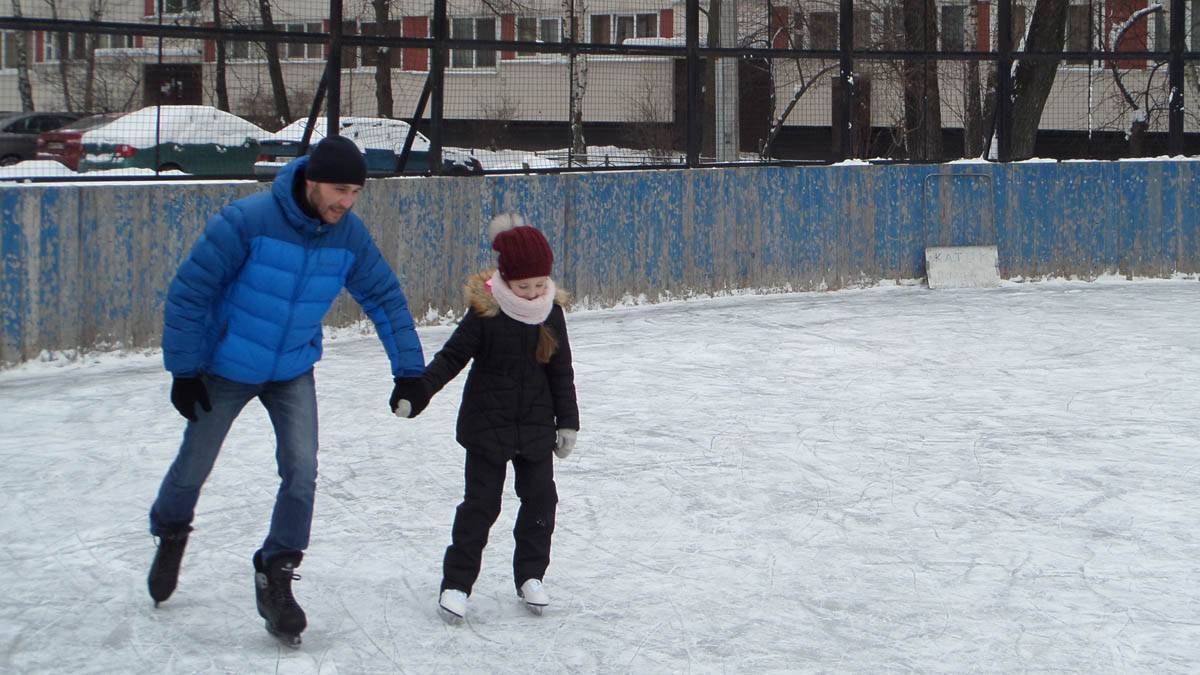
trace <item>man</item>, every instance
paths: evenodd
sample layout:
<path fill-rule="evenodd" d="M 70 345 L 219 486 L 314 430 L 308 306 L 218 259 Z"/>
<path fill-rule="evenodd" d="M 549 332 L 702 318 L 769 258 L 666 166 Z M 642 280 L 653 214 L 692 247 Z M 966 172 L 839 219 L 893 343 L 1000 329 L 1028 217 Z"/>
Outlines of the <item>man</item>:
<path fill-rule="evenodd" d="M 307 620 L 292 593 L 291 584 L 309 541 L 317 471 L 318 429 L 313 366 L 322 353 L 321 321 L 341 289 L 345 287 L 374 323 L 389 358 L 398 388 L 413 387 L 424 370 L 424 357 L 401 286 L 358 217 L 350 212 L 365 183 L 366 168 L 362 152 L 345 137 L 328 137 L 311 154 L 288 163 L 275 178 L 271 190 L 229 203 L 212 219 L 171 283 L 166 301 L 163 349 L 165 368 L 174 375 L 170 401 L 188 421 L 179 452 L 164 479 L 150 513 L 150 530 L 160 540 L 147 582 L 156 606 L 173 593 L 199 495 L 233 420 L 251 399 L 258 398 L 266 409 L 277 437 L 276 459 L 281 480 L 267 537 L 253 558 L 258 609 L 271 632 L 295 646 Z"/>

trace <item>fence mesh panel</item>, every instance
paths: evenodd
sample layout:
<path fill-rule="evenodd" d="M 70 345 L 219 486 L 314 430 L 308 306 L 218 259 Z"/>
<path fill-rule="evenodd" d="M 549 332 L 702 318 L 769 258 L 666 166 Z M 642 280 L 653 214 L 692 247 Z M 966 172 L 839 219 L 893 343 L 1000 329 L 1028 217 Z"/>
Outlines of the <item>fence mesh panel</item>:
<path fill-rule="evenodd" d="M 1008 4 L 1012 52 L 1001 51 L 999 2 L 939 0 L 698 0 L 696 42 L 687 42 L 689 3 L 666 0 L 356 0 L 338 5 L 311 0 L 16 0 L 0 15 L 0 178 L 86 178 L 118 171 L 127 176 L 269 176 L 304 148 L 306 121 L 316 114 L 314 142 L 326 133 L 330 116 L 342 118 L 338 133 L 354 137 L 368 154 L 371 175 L 544 171 L 761 162 L 834 161 L 849 157 L 896 161 L 943 161 L 963 157 L 1111 158 L 1200 153 L 1200 15 L 1197 0 L 1158 3 L 1121 0 L 1061 3 L 1016 0 Z M 999 67 L 1006 54 L 1011 58 L 1011 104 L 998 106 Z M 1172 113 L 1172 76 L 1186 104 Z M 1182 52 L 1173 52 L 1172 25 L 1181 26 Z M 1010 139 L 1011 155 L 998 157 L 999 138 Z"/>

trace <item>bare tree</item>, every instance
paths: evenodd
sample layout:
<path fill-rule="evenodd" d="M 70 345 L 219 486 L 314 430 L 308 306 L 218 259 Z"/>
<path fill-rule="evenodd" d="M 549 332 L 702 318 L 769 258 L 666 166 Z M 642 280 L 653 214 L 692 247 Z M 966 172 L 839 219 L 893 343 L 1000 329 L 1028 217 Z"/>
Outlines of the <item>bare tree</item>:
<path fill-rule="evenodd" d="M 230 111 L 229 96 L 226 75 L 226 45 L 224 40 L 216 40 L 215 47 L 216 54 L 215 73 L 215 91 L 218 109 L 225 111 Z M 212 0 L 214 29 L 220 30 L 224 24 L 221 10 L 220 0 Z"/>
<path fill-rule="evenodd" d="M 1132 112 L 1127 137 L 1129 141 L 1129 156 L 1141 156 L 1145 137 L 1151 122 L 1151 116 L 1156 113 L 1160 114 L 1167 109 L 1167 101 L 1155 102 L 1152 96 L 1154 76 L 1160 68 L 1166 65 L 1166 61 L 1160 60 L 1152 65 L 1142 96 L 1141 105 L 1125 85 L 1118 59 L 1109 61 L 1110 70 L 1124 101 Z M 1115 50 L 1128 30 L 1141 20 L 1147 20 L 1151 14 L 1162 12 L 1163 8 L 1161 4 L 1154 4 L 1134 12 L 1123 24 L 1113 29 L 1109 42 L 1111 48 Z"/>
<path fill-rule="evenodd" d="M 134 104 L 135 99 L 140 95 L 142 84 L 142 64 L 138 57 L 125 54 L 121 54 L 98 65 L 95 96 L 94 112 L 112 112 L 129 110 Z"/>
<path fill-rule="evenodd" d="M 29 57 L 28 34 L 23 31 L 18 31 L 16 35 L 18 82 L 18 91 L 20 96 L 23 111 L 29 112 L 34 110 L 34 105 L 29 68 Z M 13 15 L 19 19 L 22 15 L 20 0 L 12 0 Z"/>
<path fill-rule="evenodd" d="M 391 48 L 379 47 L 374 49 L 376 54 L 375 81 L 378 113 L 380 117 L 390 118 L 394 117 L 394 104 L 391 73 L 393 53 Z M 381 36 L 388 34 L 387 28 L 390 24 L 390 0 L 371 0 L 376 28 L 376 35 Z"/>
<path fill-rule="evenodd" d="M 703 70 L 704 82 L 702 94 L 701 122 L 701 147 L 700 152 L 702 156 L 716 157 L 716 130 L 715 126 L 716 110 L 716 81 L 719 59 L 715 57 L 702 57 L 701 63 Z M 722 0 L 709 0 L 707 10 L 700 8 L 701 13 L 707 15 L 707 29 L 704 43 L 709 46 L 726 46 L 721 44 Z M 736 22 L 736 17 L 730 17 L 732 21 Z"/>
<path fill-rule="evenodd" d="M 661 83 L 648 75 L 643 75 L 640 87 L 632 101 L 632 118 L 637 124 L 632 133 L 632 139 L 636 146 L 647 150 L 647 155 L 659 162 L 672 161 L 675 157 L 675 142 L 673 129 L 663 122 L 670 119 L 673 113 L 670 100 L 662 96 Z"/>
<path fill-rule="evenodd" d="M 477 104 L 479 115 L 475 126 L 479 137 L 485 139 L 486 148 L 494 151 L 504 147 L 503 140 L 509 126 L 517 117 L 520 111 L 520 104 L 513 97 L 509 91 L 501 91 L 498 96 L 482 96 Z"/>
<path fill-rule="evenodd" d="M 802 80 L 802 84 L 796 88 L 793 96 L 778 117 L 773 122 L 767 138 L 760 154 L 762 158 L 769 158 L 772 146 L 783 125 L 801 99 L 819 79 L 829 72 L 839 68 L 841 63 L 835 61 L 826 65 L 806 81 Z M 803 69 L 797 59 L 797 69 L 803 78 Z"/>
<path fill-rule="evenodd" d="M 587 147 L 583 129 L 583 100 L 587 87 L 588 63 L 586 54 L 579 54 L 572 52 L 569 56 L 569 121 L 572 141 L 569 156 L 580 156 L 586 158 Z M 588 13 L 587 0 L 563 0 L 564 15 L 567 19 L 571 43 L 578 43 L 581 37 L 579 28 L 582 20 Z"/>
<path fill-rule="evenodd" d="M 1015 65 L 1013 78 L 1012 129 L 1011 158 L 1017 160 L 1032 158 L 1042 113 L 1047 99 L 1052 89 L 1061 59 L 1046 58 L 1020 60 Z M 1025 40 L 1025 51 L 1061 52 L 1065 42 L 1065 29 L 1069 0 L 1037 0 Z"/>
<path fill-rule="evenodd" d="M 283 76 L 279 53 L 279 45 L 276 40 L 268 39 L 264 45 L 268 66 L 268 71 L 271 82 L 275 113 L 280 125 L 285 125 L 292 120 L 285 83 Z M 258 0 L 260 17 L 265 31 L 272 32 L 276 30 L 272 15 L 271 0 Z"/>
<path fill-rule="evenodd" d="M 70 65 L 69 34 L 64 31 L 47 35 L 48 39 L 53 40 L 58 52 L 57 68 L 58 72 L 58 77 L 64 104 L 63 110 L 74 111 L 75 109 L 70 81 Z M 56 20 L 61 19 L 57 0 L 45 0 L 51 14 L 51 18 Z"/>
<path fill-rule="evenodd" d="M 907 140 L 907 157 L 919 161 L 938 161 L 942 159 L 941 105 L 936 60 L 905 61 L 902 68 L 904 99 L 904 124 Z M 937 51 L 938 33 L 936 22 L 936 6 L 934 0 L 901 0 L 906 48 L 915 51 Z"/>
<path fill-rule="evenodd" d="M 90 33 L 84 37 L 85 41 L 85 63 L 83 111 L 90 112 L 95 111 L 96 68 L 97 64 L 96 50 L 98 46 L 98 34 Z M 89 21 L 96 23 L 102 19 L 105 11 L 104 0 L 89 0 Z"/>
<path fill-rule="evenodd" d="M 963 65 L 964 70 L 963 113 L 963 157 L 975 157 L 981 154 L 983 147 L 983 113 L 981 101 L 979 61 L 965 61 Z M 964 43 L 966 51 L 977 51 L 978 47 L 976 30 L 979 20 L 979 0 L 972 0 L 968 6 L 968 20 L 965 27 Z"/>

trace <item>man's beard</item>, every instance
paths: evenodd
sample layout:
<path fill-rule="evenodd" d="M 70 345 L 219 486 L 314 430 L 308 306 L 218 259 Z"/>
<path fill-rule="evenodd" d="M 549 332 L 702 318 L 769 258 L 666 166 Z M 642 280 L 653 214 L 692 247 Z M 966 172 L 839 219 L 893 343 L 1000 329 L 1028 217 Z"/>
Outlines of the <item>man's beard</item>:
<path fill-rule="evenodd" d="M 340 221 L 345 214 L 345 210 L 341 210 L 327 204 L 323 204 L 320 200 L 320 196 L 318 188 L 314 187 L 308 194 L 308 200 L 311 207 L 317 214 L 320 219 L 327 224 L 333 224 Z"/>

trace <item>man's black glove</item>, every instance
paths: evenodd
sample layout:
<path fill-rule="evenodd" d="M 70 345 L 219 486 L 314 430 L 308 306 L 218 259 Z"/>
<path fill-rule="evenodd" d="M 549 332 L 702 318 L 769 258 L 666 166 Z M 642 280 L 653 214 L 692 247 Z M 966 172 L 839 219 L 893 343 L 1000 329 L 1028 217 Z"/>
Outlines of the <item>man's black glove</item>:
<path fill-rule="evenodd" d="M 394 387 L 389 402 L 391 409 L 397 416 L 413 418 L 420 414 L 427 407 L 431 396 L 422 377 L 396 377 Z"/>
<path fill-rule="evenodd" d="M 170 395 L 172 403 L 182 416 L 191 421 L 197 421 L 197 416 L 195 410 L 195 406 L 198 402 L 204 411 L 210 413 L 212 409 L 207 390 L 202 380 L 198 377 L 176 377 L 173 382 Z"/>

